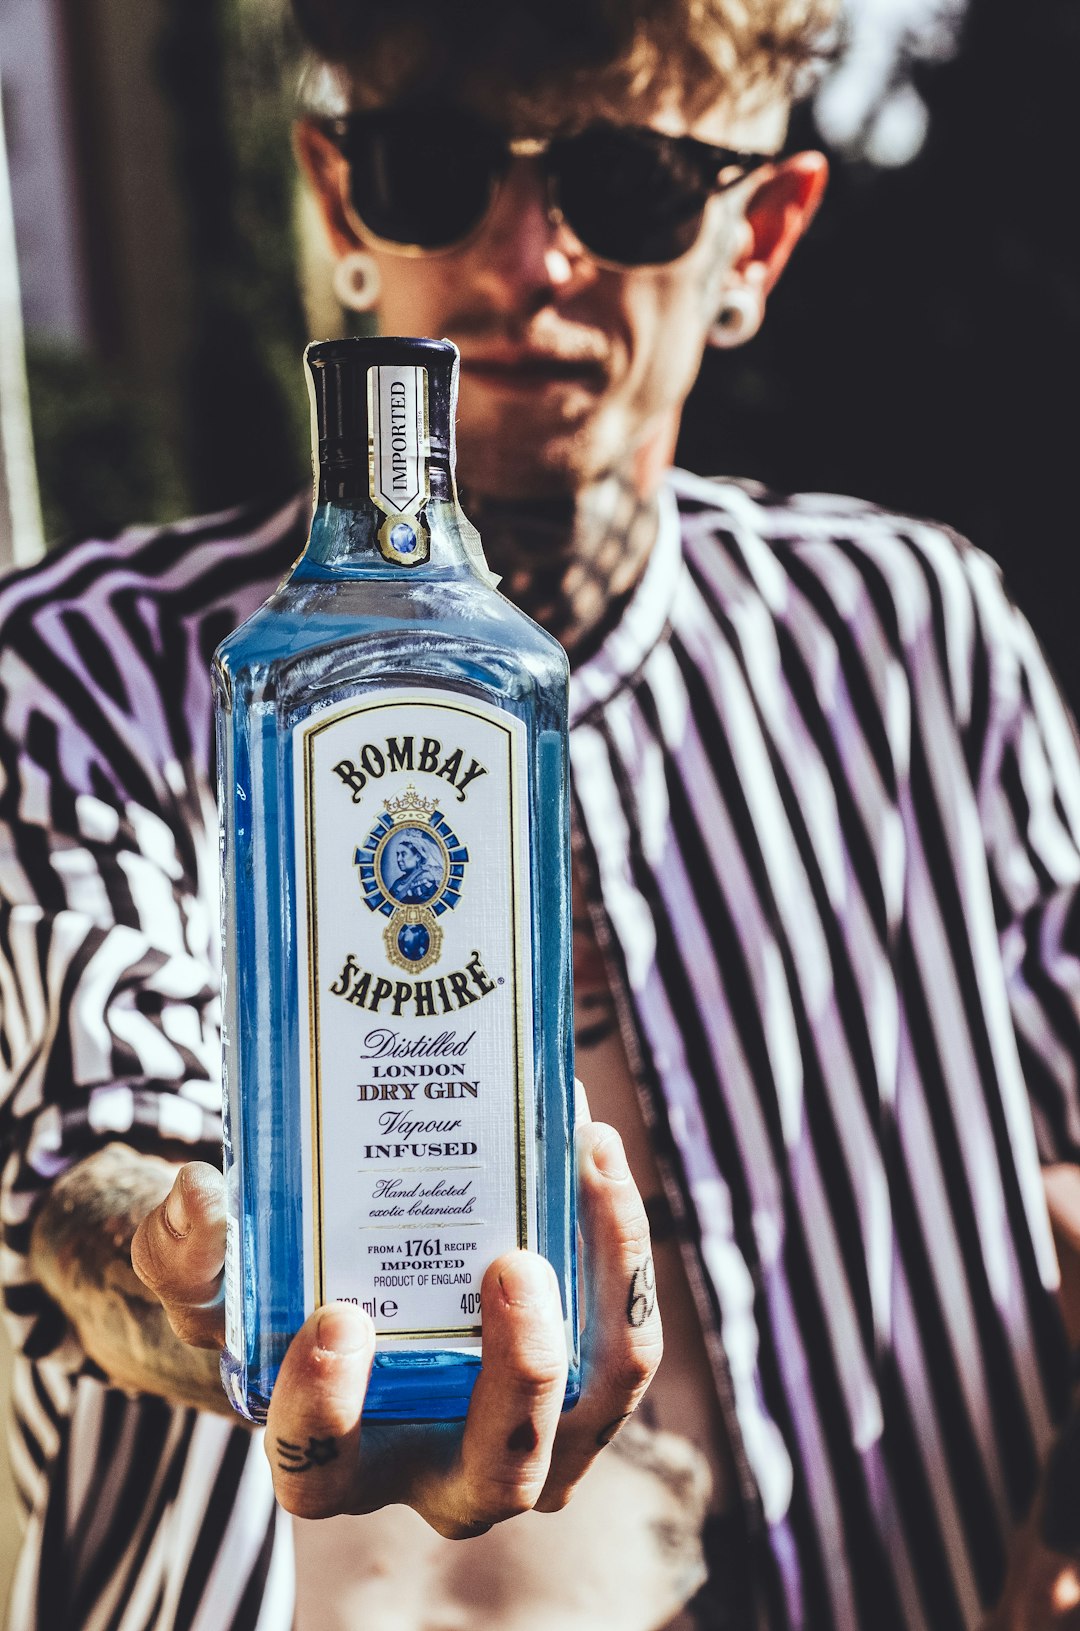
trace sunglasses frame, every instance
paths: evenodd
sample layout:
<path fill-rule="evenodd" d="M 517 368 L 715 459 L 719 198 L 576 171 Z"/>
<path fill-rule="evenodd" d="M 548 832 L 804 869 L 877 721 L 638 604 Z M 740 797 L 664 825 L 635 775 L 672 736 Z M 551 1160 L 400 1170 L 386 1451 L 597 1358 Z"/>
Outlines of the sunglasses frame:
<path fill-rule="evenodd" d="M 386 238 L 371 228 L 357 209 L 349 187 L 341 202 L 359 237 L 387 253 L 413 259 L 445 257 L 460 252 L 479 236 L 491 213 L 512 158 L 545 158 L 551 148 L 563 147 L 598 131 L 632 131 L 674 145 L 684 157 L 690 157 L 702 173 L 702 216 L 709 199 L 730 190 L 763 166 L 779 162 L 782 155 L 746 152 L 706 143 L 689 136 L 672 137 L 646 126 L 626 126 L 607 121 L 596 121 L 574 135 L 543 138 L 502 138 L 496 130 L 474 120 L 475 127 L 487 131 L 504 156 L 501 169 L 492 168 L 486 205 L 477 220 L 452 243 L 430 246 Z M 558 198 L 558 178 L 550 168 L 544 173 L 548 190 L 548 219 L 553 226 L 567 226 L 591 261 L 604 268 L 619 271 L 674 265 L 692 251 L 700 231 L 700 222 L 693 242 L 666 260 L 619 261 L 592 251 L 572 222 L 567 220 Z M 315 124 L 340 152 L 351 169 L 357 136 L 385 117 L 382 110 L 318 119 Z"/>

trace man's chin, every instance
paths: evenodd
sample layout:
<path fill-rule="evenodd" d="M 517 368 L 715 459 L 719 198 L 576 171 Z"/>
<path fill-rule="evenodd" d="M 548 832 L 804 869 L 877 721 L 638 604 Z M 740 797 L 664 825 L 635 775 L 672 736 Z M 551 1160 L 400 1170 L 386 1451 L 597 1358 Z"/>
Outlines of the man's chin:
<path fill-rule="evenodd" d="M 470 460 L 463 457 L 460 464 L 461 482 L 466 491 L 479 493 L 494 499 L 524 501 L 573 495 L 590 484 L 589 466 L 571 459 L 546 461 L 520 460 L 493 461 L 483 458 Z"/>
<path fill-rule="evenodd" d="M 611 452 L 603 447 L 594 421 L 557 433 L 540 433 L 527 423 L 505 422 L 486 436 L 458 427 L 459 474 L 463 487 L 499 499 L 536 499 L 578 493 L 611 465 Z"/>

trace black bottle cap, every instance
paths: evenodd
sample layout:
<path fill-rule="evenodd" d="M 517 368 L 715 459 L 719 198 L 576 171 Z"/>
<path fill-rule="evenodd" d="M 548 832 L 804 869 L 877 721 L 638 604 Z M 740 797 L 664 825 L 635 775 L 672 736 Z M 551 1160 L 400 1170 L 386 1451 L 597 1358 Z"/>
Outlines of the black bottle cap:
<path fill-rule="evenodd" d="M 305 359 L 312 383 L 320 497 L 342 501 L 362 499 L 368 492 L 368 460 L 369 438 L 367 374 L 371 366 L 421 366 L 427 371 L 428 399 L 428 425 L 433 497 L 450 482 L 439 479 L 440 473 L 452 474 L 454 453 L 454 415 L 456 410 L 458 350 L 450 341 L 415 337 L 350 337 L 316 342 L 307 347 Z"/>

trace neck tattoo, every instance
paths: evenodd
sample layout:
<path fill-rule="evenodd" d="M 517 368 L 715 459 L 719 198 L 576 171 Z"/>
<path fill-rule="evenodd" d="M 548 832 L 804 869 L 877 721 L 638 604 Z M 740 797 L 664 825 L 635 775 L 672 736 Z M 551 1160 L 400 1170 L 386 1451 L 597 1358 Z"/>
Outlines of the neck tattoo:
<path fill-rule="evenodd" d="M 463 509 L 480 531 L 489 563 L 502 577 L 506 595 L 561 641 L 576 663 L 597 649 L 607 632 L 615 625 L 641 577 L 657 534 L 658 507 L 655 495 L 643 500 L 624 474 L 610 474 L 578 494 L 540 500 L 502 500 L 471 492 L 462 495 Z"/>

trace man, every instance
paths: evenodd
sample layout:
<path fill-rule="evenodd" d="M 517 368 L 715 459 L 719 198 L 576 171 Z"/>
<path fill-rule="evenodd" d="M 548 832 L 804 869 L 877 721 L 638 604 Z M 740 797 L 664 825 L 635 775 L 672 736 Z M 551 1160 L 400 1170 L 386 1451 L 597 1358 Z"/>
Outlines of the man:
<path fill-rule="evenodd" d="M 1055 1299 L 1057 1271 L 1038 1161 L 1077 1157 L 1077 969 L 1069 938 L 1080 863 L 1080 771 L 1070 727 L 1030 635 L 985 560 L 937 528 L 829 497 L 783 501 L 748 485 L 668 475 L 678 420 L 706 343 L 748 339 L 825 186 L 820 155 L 779 156 L 793 84 L 827 17 L 808 0 L 539 4 L 369 6 L 353 0 L 305 0 L 300 17 L 324 63 L 297 144 L 353 299 L 377 303 L 384 331 L 450 336 L 463 351 L 459 460 L 469 511 L 509 592 L 565 640 L 573 659 L 579 1068 L 598 1112 L 623 1133 L 586 1128 L 581 1165 L 594 1334 L 583 1403 L 560 1424 L 551 1398 L 551 1284 L 521 1255 L 485 1282 L 485 1349 L 493 1380 L 462 1439 L 359 1431 L 371 1327 L 341 1305 L 312 1319 L 289 1351 L 265 1435 L 271 1478 L 298 1524 L 300 1625 L 560 1631 L 666 1624 L 699 1583 L 695 1526 L 705 1504 L 710 1579 L 679 1625 L 976 1630 L 1006 1589 L 1001 1625 L 1055 1625 L 1077 1600 L 1067 1456 L 1053 1462 L 1038 1523 L 1005 1558 L 1036 1494 L 1066 1396 L 1067 1352 Z M 72 549 L 3 589 L 3 957 L 8 1305 L 19 1340 L 17 1470 L 35 1509 L 12 1626 L 286 1627 L 292 1614 L 291 1556 L 259 1449 L 213 1417 L 222 1247 L 220 1185 L 210 1164 L 216 1143 L 213 807 L 206 662 L 217 639 L 261 600 L 303 541 L 303 505 Z M 318 1439 L 340 1451 L 296 1479 L 278 1447 Z M 657 1290 L 669 1347 L 638 1421 L 624 1429 L 658 1353 Z M 623 1148 L 655 1225 L 654 1270 Z M 1052 1176 L 1069 1216 L 1070 1169 Z"/>

